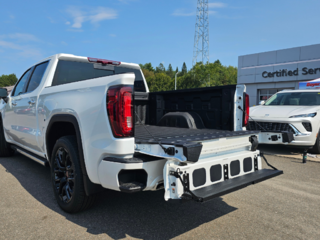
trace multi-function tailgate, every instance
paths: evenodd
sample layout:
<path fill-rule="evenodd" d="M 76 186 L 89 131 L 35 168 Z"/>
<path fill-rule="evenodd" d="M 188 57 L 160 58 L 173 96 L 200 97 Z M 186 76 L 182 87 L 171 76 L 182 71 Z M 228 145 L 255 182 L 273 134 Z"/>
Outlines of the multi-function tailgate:
<path fill-rule="evenodd" d="M 174 199 L 193 199 L 197 201 L 204 201 L 239 189 L 251 184 L 259 182 L 276 176 L 284 172 L 276 170 L 262 169 L 260 153 L 257 149 L 258 144 L 257 137 L 258 131 L 228 131 L 204 129 L 186 129 L 169 127 L 147 126 L 136 127 L 135 138 L 136 147 L 135 151 L 143 154 L 156 156 L 168 159 L 164 168 L 163 173 L 165 192 L 165 200 Z"/>
<path fill-rule="evenodd" d="M 195 163 L 182 164 L 176 161 L 167 161 L 164 170 L 165 200 L 176 199 L 192 199 L 201 202 L 212 199 L 248 186 L 282 174 L 283 172 L 279 170 L 262 169 L 259 153 L 258 150 L 253 152 L 249 151 L 244 151 L 236 153 L 232 153 L 207 159 L 203 159 Z"/>

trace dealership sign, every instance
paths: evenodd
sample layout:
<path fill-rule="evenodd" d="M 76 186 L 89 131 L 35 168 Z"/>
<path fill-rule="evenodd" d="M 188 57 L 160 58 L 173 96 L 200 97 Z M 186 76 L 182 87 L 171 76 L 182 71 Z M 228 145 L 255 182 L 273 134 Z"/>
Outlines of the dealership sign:
<path fill-rule="evenodd" d="M 299 82 L 299 89 L 315 89 L 320 88 L 320 79 L 316 79 L 308 82 Z"/>
<path fill-rule="evenodd" d="M 288 76 L 298 76 L 299 74 L 299 70 L 298 68 L 294 70 L 290 70 L 284 69 L 272 72 L 269 72 L 265 71 L 262 73 L 262 77 L 265 78 L 281 77 Z M 305 67 L 301 69 L 302 71 L 302 75 L 311 75 L 316 74 L 319 72 L 320 74 L 320 68 L 309 68 Z"/>

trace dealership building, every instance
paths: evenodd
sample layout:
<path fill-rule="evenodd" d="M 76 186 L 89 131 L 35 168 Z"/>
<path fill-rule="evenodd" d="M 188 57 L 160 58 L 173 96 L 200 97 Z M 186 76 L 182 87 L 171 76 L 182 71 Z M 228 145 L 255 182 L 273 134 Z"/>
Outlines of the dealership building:
<path fill-rule="evenodd" d="M 320 77 L 320 44 L 314 45 L 292 48 L 260 53 L 238 56 L 238 84 L 246 84 L 246 91 L 250 97 L 250 105 L 257 105 L 261 100 L 265 100 L 277 92 L 286 89 L 298 89 L 299 85 L 299 82 L 312 80 Z"/>

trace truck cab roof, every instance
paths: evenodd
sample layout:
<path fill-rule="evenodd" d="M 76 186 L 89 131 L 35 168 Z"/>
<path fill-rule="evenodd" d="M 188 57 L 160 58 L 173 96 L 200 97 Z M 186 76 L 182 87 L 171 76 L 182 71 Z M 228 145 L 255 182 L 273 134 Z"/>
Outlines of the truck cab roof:
<path fill-rule="evenodd" d="M 53 59 L 57 59 L 71 61 L 84 62 L 88 63 L 89 62 L 88 57 L 74 55 L 72 54 L 63 53 L 60 53 L 53 55 L 44 59 L 43 59 L 35 64 L 33 65 L 37 65 L 39 63 L 43 62 L 47 60 Z M 140 69 L 140 68 L 139 64 L 133 63 L 120 62 L 120 66 L 125 67 L 136 69 Z"/>

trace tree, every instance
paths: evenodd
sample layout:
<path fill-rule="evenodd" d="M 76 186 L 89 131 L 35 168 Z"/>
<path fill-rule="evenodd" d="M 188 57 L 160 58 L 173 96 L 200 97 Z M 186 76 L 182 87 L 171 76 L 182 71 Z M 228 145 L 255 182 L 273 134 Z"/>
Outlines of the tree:
<path fill-rule="evenodd" d="M 174 77 L 175 73 L 173 70 L 172 66 L 170 63 L 166 72 L 167 74 L 167 75 L 171 77 L 172 79 Z"/>
<path fill-rule="evenodd" d="M 183 63 L 182 69 L 177 78 L 177 89 L 199 88 L 200 87 L 217 86 L 235 84 L 237 83 L 237 68 L 232 66 L 223 66 L 219 60 L 214 61 L 216 62 L 203 64 L 202 62 L 199 62 L 188 71 L 185 63 Z M 174 75 L 178 70 L 178 66 L 174 72 L 170 63 L 166 72 L 165 68 L 161 62 L 157 68 L 153 70 L 151 63 L 146 63 L 148 64 L 140 65 L 146 79 L 150 92 L 159 91 L 166 91 L 174 89 Z"/>
<path fill-rule="evenodd" d="M 143 65 L 141 64 L 139 64 L 141 68 L 142 69 L 146 69 L 146 70 L 154 72 L 154 69 L 151 63 L 147 63 Z"/>
<path fill-rule="evenodd" d="M 182 71 L 182 75 L 185 75 L 187 72 L 187 67 L 185 62 L 184 61 L 182 68 L 181 73 Z"/>
<path fill-rule="evenodd" d="M 155 75 L 153 71 L 150 71 L 146 69 L 142 69 L 144 75 L 147 82 L 148 87 L 150 92 L 156 91 L 154 90 L 158 87 L 156 87 Z"/>
<path fill-rule="evenodd" d="M 157 83 L 157 91 L 164 91 L 173 90 L 174 80 L 169 77 L 166 73 L 156 73 L 155 76 L 155 80 Z"/>
<path fill-rule="evenodd" d="M 166 70 L 163 64 L 164 63 L 160 63 L 158 67 L 157 66 L 155 72 L 158 73 L 165 73 Z"/>
<path fill-rule="evenodd" d="M 146 79 L 150 92 L 165 91 L 172 90 L 173 88 L 173 81 L 166 73 L 162 73 L 162 72 L 160 73 L 154 73 L 147 76 Z"/>
<path fill-rule="evenodd" d="M 4 75 L 0 76 L 0 87 L 5 87 L 15 85 L 15 84 L 18 80 L 15 74 L 10 74 L 8 75 Z"/>

